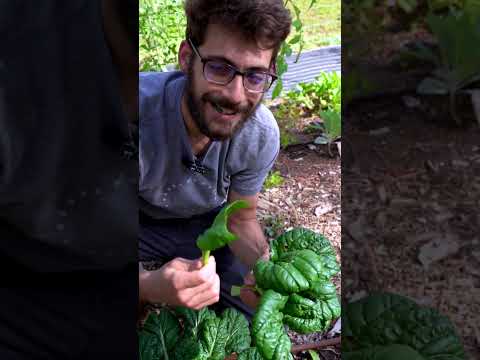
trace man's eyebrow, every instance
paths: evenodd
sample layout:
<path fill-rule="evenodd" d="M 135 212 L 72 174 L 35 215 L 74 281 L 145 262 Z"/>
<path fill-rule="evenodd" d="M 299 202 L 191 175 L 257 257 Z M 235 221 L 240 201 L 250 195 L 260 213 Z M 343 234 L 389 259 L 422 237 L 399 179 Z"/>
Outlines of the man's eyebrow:
<path fill-rule="evenodd" d="M 240 68 L 234 63 L 234 62 L 229 59 L 222 56 L 204 56 L 204 60 L 215 60 L 224 62 L 238 69 Z M 270 69 L 263 66 L 255 66 L 244 69 L 242 70 L 245 71 L 257 71 L 268 72 L 271 70 Z"/>

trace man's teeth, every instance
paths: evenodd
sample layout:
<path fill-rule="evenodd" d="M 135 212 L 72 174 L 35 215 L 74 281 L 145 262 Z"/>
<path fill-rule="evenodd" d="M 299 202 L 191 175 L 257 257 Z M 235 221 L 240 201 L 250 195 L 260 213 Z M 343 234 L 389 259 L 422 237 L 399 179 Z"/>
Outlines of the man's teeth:
<path fill-rule="evenodd" d="M 236 113 L 236 111 L 231 111 L 229 112 L 216 103 L 215 102 L 211 102 L 216 111 L 222 114 L 228 115 L 232 115 Z"/>

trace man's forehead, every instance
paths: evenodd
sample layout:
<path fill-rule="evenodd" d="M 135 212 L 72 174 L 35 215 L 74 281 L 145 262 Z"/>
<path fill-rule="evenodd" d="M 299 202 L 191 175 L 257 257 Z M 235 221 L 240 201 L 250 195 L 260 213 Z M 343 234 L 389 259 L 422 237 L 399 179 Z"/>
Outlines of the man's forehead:
<path fill-rule="evenodd" d="M 227 59 L 238 66 L 244 68 L 260 67 L 269 68 L 273 52 L 273 49 L 262 49 L 255 41 L 247 39 L 240 31 L 233 30 L 221 25 L 215 24 L 210 24 L 207 29 L 202 47 L 203 51 L 202 56 L 213 57 L 222 57 Z"/>

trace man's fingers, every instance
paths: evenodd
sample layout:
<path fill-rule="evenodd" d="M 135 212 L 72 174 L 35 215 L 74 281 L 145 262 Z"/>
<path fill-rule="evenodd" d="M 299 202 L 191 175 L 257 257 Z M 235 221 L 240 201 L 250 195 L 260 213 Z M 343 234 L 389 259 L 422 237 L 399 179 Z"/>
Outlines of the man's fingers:
<path fill-rule="evenodd" d="M 245 276 L 244 280 L 244 284 L 247 285 L 254 285 L 256 284 L 255 279 L 253 273 L 254 272 L 250 272 Z"/>
<path fill-rule="evenodd" d="M 202 267 L 201 266 L 201 260 L 189 260 L 178 258 L 178 262 L 175 264 L 179 267 L 175 267 L 174 282 L 174 287 L 178 290 L 189 288 L 193 288 L 202 284 L 208 281 L 216 272 L 216 264 L 213 255 L 209 260 L 208 264 Z M 197 270 L 191 270 L 192 267 L 196 268 L 196 267 L 200 266 L 201 268 Z M 200 265 L 198 265 L 197 261 L 200 261 Z"/>
<path fill-rule="evenodd" d="M 244 288 L 242 288 L 240 293 L 240 297 L 241 301 L 252 308 L 256 308 L 257 307 L 260 300 L 260 298 L 257 293 L 250 289 Z"/>
<path fill-rule="evenodd" d="M 219 278 L 217 274 L 213 274 L 212 278 L 207 280 L 209 281 L 196 287 L 187 289 L 182 292 L 181 296 L 184 299 L 179 299 L 183 302 L 189 307 L 197 309 L 214 303 L 219 300 L 220 286 L 220 282 Z"/>

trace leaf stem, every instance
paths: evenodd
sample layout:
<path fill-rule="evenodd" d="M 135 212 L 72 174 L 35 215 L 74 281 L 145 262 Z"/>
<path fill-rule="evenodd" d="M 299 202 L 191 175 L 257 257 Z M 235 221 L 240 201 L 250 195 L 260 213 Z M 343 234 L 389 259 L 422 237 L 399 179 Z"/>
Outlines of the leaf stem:
<path fill-rule="evenodd" d="M 203 265 L 207 265 L 208 264 L 208 260 L 210 256 L 210 250 L 207 250 L 202 252 L 202 261 Z"/>
<path fill-rule="evenodd" d="M 259 293 L 261 295 L 263 294 L 263 290 L 255 285 L 247 285 L 237 286 L 233 285 L 230 292 L 231 296 L 240 296 L 241 289 L 246 288 L 250 289 L 255 292 Z"/>

